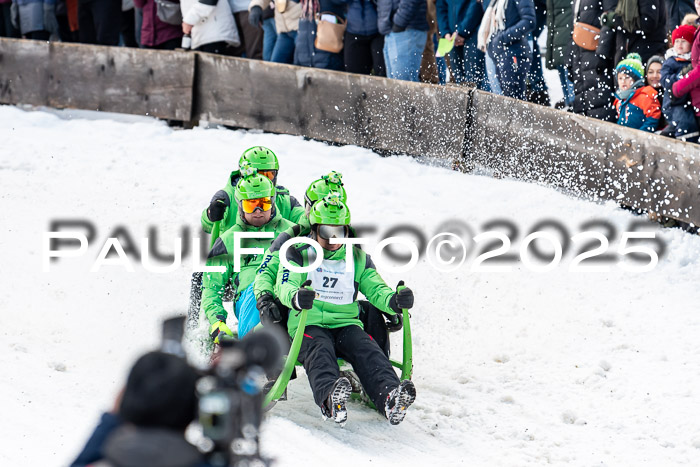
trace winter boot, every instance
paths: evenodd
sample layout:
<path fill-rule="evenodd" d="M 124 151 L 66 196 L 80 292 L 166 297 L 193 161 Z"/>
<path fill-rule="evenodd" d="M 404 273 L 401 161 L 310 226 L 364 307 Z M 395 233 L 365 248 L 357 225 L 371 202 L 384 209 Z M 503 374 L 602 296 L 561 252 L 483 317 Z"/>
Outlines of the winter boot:
<path fill-rule="evenodd" d="M 391 391 L 387 397 L 385 405 L 385 414 L 387 418 L 392 425 L 398 425 L 404 418 L 406 413 L 406 409 L 415 401 L 416 395 L 415 387 L 411 380 L 403 380 L 398 387 Z"/>
<path fill-rule="evenodd" d="M 328 397 L 321 408 L 325 419 L 331 418 L 337 423 L 343 425 L 347 419 L 347 414 L 346 403 L 350 396 L 352 391 L 352 387 L 350 381 L 345 377 L 340 377 L 335 382 Z"/>

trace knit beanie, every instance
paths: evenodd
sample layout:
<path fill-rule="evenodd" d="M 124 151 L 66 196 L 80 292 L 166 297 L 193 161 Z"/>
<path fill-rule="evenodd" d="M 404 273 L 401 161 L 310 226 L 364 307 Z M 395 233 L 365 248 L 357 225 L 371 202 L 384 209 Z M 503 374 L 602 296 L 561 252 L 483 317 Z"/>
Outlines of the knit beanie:
<path fill-rule="evenodd" d="M 648 74 L 649 68 L 651 64 L 656 63 L 663 65 L 664 59 L 664 57 L 659 55 L 655 55 L 648 59 L 645 71 L 646 71 L 647 76 Z"/>
<path fill-rule="evenodd" d="M 678 38 L 684 39 L 692 44 L 693 42 L 694 36 L 696 29 L 693 25 L 681 25 L 676 28 L 672 33 L 672 39 L 671 46 Z"/>
<path fill-rule="evenodd" d="M 620 73 L 622 72 L 627 74 L 633 78 L 636 81 L 643 79 L 644 75 L 644 67 L 641 60 L 641 56 L 636 53 L 629 53 L 625 59 L 619 62 L 616 68 L 616 73 Z"/>

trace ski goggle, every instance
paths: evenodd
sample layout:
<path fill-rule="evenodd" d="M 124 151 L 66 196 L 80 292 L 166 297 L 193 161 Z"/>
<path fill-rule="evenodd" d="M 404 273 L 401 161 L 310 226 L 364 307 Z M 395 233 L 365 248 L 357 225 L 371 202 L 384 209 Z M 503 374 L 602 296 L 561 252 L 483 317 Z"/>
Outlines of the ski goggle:
<path fill-rule="evenodd" d="M 332 238 L 347 238 L 347 231 L 346 226 L 324 225 L 318 225 L 318 232 L 319 236 L 325 239 L 329 240 Z"/>
<path fill-rule="evenodd" d="M 244 212 L 249 214 L 254 212 L 255 210 L 259 208 L 263 211 L 269 211 L 271 208 L 273 203 L 271 197 L 262 197 L 264 198 L 249 199 L 241 201 L 241 206 Z"/>
<path fill-rule="evenodd" d="M 272 181 L 276 177 L 277 173 L 277 170 L 258 170 L 258 172 L 257 173 L 261 175 L 266 177 Z"/>

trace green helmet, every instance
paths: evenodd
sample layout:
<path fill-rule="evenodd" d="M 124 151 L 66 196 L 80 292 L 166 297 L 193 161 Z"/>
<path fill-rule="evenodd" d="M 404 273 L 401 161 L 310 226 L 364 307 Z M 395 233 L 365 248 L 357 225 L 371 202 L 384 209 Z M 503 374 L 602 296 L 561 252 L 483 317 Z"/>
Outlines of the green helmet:
<path fill-rule="evenodd" d="M 351 217 L 349 209 L 341 198 L 341 194 L 337 192 L 332 192 L 321 200 L 314 204 L 309 215 L 309 220 L 311 225 L 323 224 L 326 225 L 350 225 Z"/>
<path fill-rule="evenodd" d="M 274 152 L 267 148 L 262 146 L 255 146 L 244 151 L 239 161 L 239 167 L 246 161 L 260 171 L 269 170 L 279 170 L 279 165 L 277 157 Z"/>
<path fill-rule="evenodd" d="M 238 182 L 235 189 L 235 197 L 238 201 L 251 199 L 255 199 L 267 197 L 274 197 L 276 193 L 275 187 L 271 181 L 266 177 L 257 173 L 257 170 L 245 162 L 241 169 L 241 177 Z"/>
<path fill-rule="evenodd" d="M 347 197 L 346 192 L 343 186 L 342 175 L 338 172 L 332 171 L 330 173 L 311 183 L 307 189 L 305 195 L 305 200 L 309 205 L 313 205 L 317 201 L 323 198 L 332 192 L 336 192 L 340 194 L 340 198 L 343 203 L 347 203 Z"/>

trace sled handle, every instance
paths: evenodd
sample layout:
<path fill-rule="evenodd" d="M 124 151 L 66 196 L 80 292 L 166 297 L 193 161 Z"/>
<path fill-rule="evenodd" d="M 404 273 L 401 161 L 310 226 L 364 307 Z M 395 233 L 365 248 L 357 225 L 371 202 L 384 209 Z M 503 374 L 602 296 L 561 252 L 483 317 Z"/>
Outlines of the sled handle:
<path fill-rule="evenodd" d="M 214 244 L 219 237 L 220 229 L 220 221 L 216 221 L 214 224 L 211 232 L 210 247 L 211 249 L 214 245 Z"/>
<path fill-rule="evenodd" d="M 410 328 L 410 317 L 408 309 L 401 309 L 403 320 L 403 359 L 401 369 L 401 379 L 411 379 L 413 370 L 412 351 L 412 340 Z M 407 287 L 402 285 L 397 287 L 397 292 Z"/>
<path fill-rule="evenodd" d="M 281 373 L 270 390 L 264 398 L 263 407 L 265 407 L 273 401 L 278 400 L 283 394 L 296 364 L 299 351 L 304 335 L 306 318 L 309 310 L 304 309 L 301 312 L 298 326 L 283 368 Z"/>

